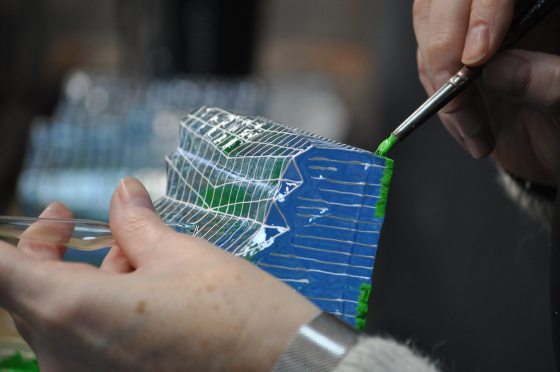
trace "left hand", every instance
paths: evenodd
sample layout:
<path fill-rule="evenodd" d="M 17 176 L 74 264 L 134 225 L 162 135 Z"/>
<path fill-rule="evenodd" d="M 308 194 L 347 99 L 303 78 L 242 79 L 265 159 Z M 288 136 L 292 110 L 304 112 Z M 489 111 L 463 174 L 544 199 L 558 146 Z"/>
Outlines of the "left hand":
<path fill-rule="evenodd" d="M 148 195 L 139 182 L 133 179 L 125 179 L 111 201 L 111 226 L 116 243 L 99 269 L 83 264 L 61 262 L 65 247 L 22 239 L 17 249 L 0 241 L 0 305 L 12 313 L 18 329 L 36 354 L 42 371 L 155 371 L 203 371 L 222 370 L 257 371 L 270 369 L 301 325 L 319 314 L 319 310 L 292 289 L 246 261 L 231 255 L 200 239 L 174 232 L 164 224 L 154 212 Z M 71 212 L 60 204 L 53 204 L 43 212 L 42 217 L 71 218 Z M 64 228 L 49 226 L 62 237 L 68 238 L 71 232 Z M 34 229 L 48 228 L 40 222 L 29 228 Z"/>

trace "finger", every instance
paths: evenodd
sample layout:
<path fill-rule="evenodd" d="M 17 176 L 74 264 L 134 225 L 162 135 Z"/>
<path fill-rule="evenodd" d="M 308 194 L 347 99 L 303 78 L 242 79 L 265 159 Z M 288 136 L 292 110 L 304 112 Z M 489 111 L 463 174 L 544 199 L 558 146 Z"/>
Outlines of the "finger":
<path fill-rule="evenodd" d="M 132 272 L 133 268 L 130 264 L 127 257 L 118 246 L 113 246 L 102 262 L 100 269 L 108 272 L 115 273 L 125 273 Z"/>
<path fill-rule="evenodd" d="M 477 87 L 471 87 L 440 111 L 439 115 L 445 127 L 456 140 L 469 152 L 471 156 L 477 159 L 487 156 L 492 152 L 495 144 L 494 136 L 490 127 L 487 112 Z"/>
<path fill-rule="evenodd" d="M 165 225 L 154 211 L 150 197 L 146 190 L 136 178 L 125 178 L 112 196 L 110 210 L 110 225 L 117 244 L 125 255 L 132 266 L 137 268 L 145 263 L 152 257 L 156 255 L 162 240 L 170 238 L 175 232 Z"/>
<path fill-rule="evenodd" d="M 483 78 L 484 85 L 489 89 L 527 105 L 556 114 L 560 114 L 560 57 L 555 55 L 517 50 L 504 51 L 485 67 Z"/>
<path fill-rule="evenodd" d="M 10 312 L 14 312 L 18 307 L 22 299 L 28 292 L 29 288 L 32 284 L 30 279 L 33 266 L 37 261 L 19 251 L 13 246 L 4 242 L 0 241 L 0 307 L 4 308 Z"/>
<path fill-rule="evenodd" d="M 61 260 L 66 250 L 66 244 L 69 240 L 73 231 L 73 225 L 44 221 L 39 221 L 30 226 L 22 235 L 17 248 L 24 253 L 35 258 L 43 260 Z M 52 203 L 41 213 L 40 217 L 45 218 L 60 218 L 69 219 L 73 217 L 72 212 L 61 203 Z M 51 242 L 41 241 L 30 239 L 26 239 L 34 236 L 47 236 Z"/>
<path fill-rule="evenodd" d="M 417 63 L 420 82 L 430 97 L 435 91 L 435 90 L 432 84 L 429 76 L 427 70 L 426 65 L 424 61 L 424 58 L 420 52 L 419 48 L 417 51 Z"/>
<path fill-rule="evenodd" d="M 10 314 L 14 322 L 14 324 L 17 330 L 24 340 L 31 346 L 33 346 L 32 335 L 33 335 L 32 328 L 22 317 L 16 314 Z"/>
<path fill-rule="evenodd" d="M 461 66 L 461 57 L 464 47 L 465 37 L 468 27 L 471 0 L 432 0 L 430 11 L 430 24 L 427 44 L 426 61 L 433 76 L 432 83 L 436 89 L 440 88 Z"/>
<path fill-rule="evenodd" d="M 420 74 L 420 78 L 426 90 L 430 95 L 434 88 L 431 82 L 433 78 L 429 67 L 426 63 L 427 54 L 427 44 L 429 39 L 430 17 L 431 0 L 415 0 L 413 6 L 413 25 L 418 45 L 417 57 L 417 61 L 422 63 L 422 66 L 418 65 Z"/>
<path fill-rule="evenodd" d="M 468 152 L 475 158 L 480 158 L 489 154 L 494 147 L 494 137 L 488 123 L 488 116 L 486 115 L 484 106 L 478 92 L 472 89 L 466 92 L 441 110 L 439 115 L 444 126 L 453 138 Z M 420 80 L 429 95 L 433 94 L 434 90 L 425 70 L 425 65 L 422 55 L 418 51 L 417 56 Z"/>
<path fill-rule="evenodd" d="M 465 65 L 480 65 L 488 61 L 497 51 L 505 38 L 513 17 L 515 0 L 473 0 L 470 15 L 469 25 L 461 60 Z"/>

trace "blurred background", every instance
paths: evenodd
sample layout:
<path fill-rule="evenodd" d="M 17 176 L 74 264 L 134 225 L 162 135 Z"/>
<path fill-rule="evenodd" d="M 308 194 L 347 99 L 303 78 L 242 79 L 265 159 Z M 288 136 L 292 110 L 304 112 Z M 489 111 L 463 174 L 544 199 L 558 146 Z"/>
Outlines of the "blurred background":
<path fill-rule="evenodd" d="M 349 144 L 371 150 L 426 97 L 417 79 L 415 60 L 416 47 L 411 22 L 412 1 L 264 0 L 227 1 L 223 0 L 99 0 L 93 3 L 62 0 L 0 0 L 0 214 L 33 215 L 55 198 L 68 204 L 82 217 L 106 219 L 110 194 L 123 175 L 134 174 L 146 183 L 154 199 L 165 191 L 163 156 L 175 146 L 178 118 L 199 105 L 218 106 L 245 114 L 269 117 Z M 436 118 L 392 154 L 396 165 L 385 225 L 376 262 L 367 331 L 410 343 L 423 353 L 440 361 L 446 371 L 553 370 L 548 291 L 548 243 L 544 230 L 524 216 L 497 186 L 495 169 L 490 161 L 473 161 L 447 136 Z M 0 333 L 7 339 L 18 335 L 5 315 L 0 321 Z"/>

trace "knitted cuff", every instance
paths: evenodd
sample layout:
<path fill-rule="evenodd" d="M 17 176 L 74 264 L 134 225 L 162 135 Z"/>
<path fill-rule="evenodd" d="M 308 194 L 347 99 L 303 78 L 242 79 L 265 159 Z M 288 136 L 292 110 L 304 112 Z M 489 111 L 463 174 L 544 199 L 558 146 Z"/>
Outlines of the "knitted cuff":
<path fill-rule="evenodd" d="M 498 180 L 508 195 L 525 211 L 534 219 L 544 225 L 548 229 L 552 220 L 553 212 L 553 205 L 557 191 L 557 187 L 546 186 L 532 183 L 510 174 L 498 166 Z"/>

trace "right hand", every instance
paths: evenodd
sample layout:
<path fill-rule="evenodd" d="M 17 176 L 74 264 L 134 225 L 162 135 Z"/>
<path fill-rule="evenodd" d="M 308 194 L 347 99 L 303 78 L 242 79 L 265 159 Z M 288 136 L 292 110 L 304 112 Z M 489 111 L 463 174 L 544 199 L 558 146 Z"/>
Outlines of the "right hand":
<path fill-rule="evenodd" d="M 503 52 L 490 61 L 496 54 L 510 26 L 516 0 L 414 0 L 414 24 L 418 45 L 418 63 L 420 79 L 428 94 L 432 94 L 440 87 L 463 65 L 478 66 L 489 62 L 484 71 L 482 79 L 440 111 L 439 115 L 445 127 L 458 142 L 476 159 L 490 154 L 507 171 L 531 181 L 547 185 L 557 185 L 560 178 L 560 58 L 557 54 L 560 49 L 560 43 L 555 35 L 560 33 L 560 8 L 553 12 L 543 24 L 538 26 L 534 35 L 539 37 L 532 46 L 552 53 L 511 50 Z"/>

